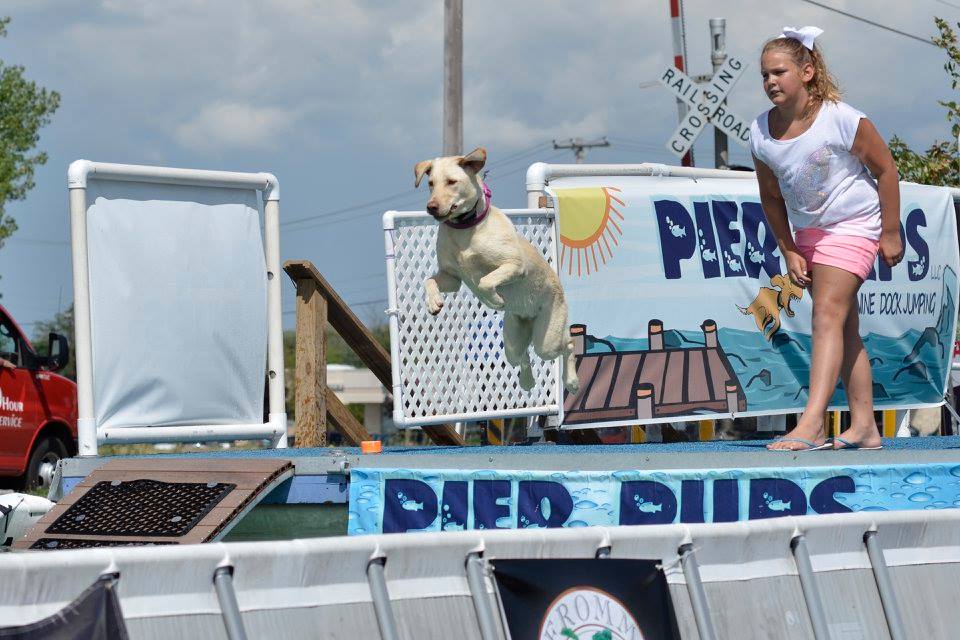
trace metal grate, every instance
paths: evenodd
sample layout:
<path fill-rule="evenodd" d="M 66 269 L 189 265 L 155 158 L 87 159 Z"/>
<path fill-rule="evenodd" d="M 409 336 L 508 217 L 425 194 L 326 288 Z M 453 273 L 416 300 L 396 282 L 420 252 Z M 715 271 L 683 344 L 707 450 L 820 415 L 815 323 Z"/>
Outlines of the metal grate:
<path fill-rule="evenodd" d="M 237 485 L 213 482 L 203 483 L 171 483 L 152 480 L 100 481 L 46 529 L 46 533 L 61 534 L 137 536 L 165 536 L 178 537 L 187 533 Z"/>
<path fill-rule="evenodd" d="M 436 271 L 436 222 L 426 214 L 391 214 L 385 215 L 385 228 L 393 224 L 393 230 L 387 230 L 388 270 L 393 268 L 391 300 L 395 312 L 390 321 L 396 324 L 396 339 L 390 341 L 395 364 L 394 392 L 395 421 L 402 425 L 435 423 L 453 419 L 481 419 L 509 415 L 533 415 L 557 411 L 558 400 L 557 381 L 559 366 L 556 362 L 545 362 L 530 351 L 536 385 L 527 393 L 519 387 L 518 370 L 506 361 L 503 351 L 502 331 L 503 313 L 484 307 L 464 285 L 456 294 L 445 294 L 445 306 L 437 316 L 431 316 L 425 309 L 424 281 Z M 556 270 L 556 231 L 552 212 L 506 212 L 521 235 L 529 240 Z"/>
<path fill-rule="evenodd" d="M 86 548 L 101 547 L 144 546 L 174 545 L 178 543 L 174 542 L 142 541 L 137 540 L 123 541 L 101 540 L 67 539 L 60 539 L 42 538 L 31 544 L 30 549 L 43 550 L 60 550 Z"/>

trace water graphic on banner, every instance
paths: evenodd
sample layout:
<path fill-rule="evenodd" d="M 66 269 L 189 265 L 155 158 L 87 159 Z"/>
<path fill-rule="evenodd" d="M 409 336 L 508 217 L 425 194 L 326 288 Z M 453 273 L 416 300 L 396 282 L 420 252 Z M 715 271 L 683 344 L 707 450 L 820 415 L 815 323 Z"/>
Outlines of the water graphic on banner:
<path fill-rule="evenodd" d="M 755 180 L 699 180 L 639 177 L 599 178 L 556 179 L 550 186 L 559 212 L 562 249 L 560 270 L 570 309 L 570 329 L 576 348 L 581 390 L 564 398 L 564 426 L 613 426 L 723 416 L 799 411 L 806 405 L 812 344 L 810 293 L 787 279 L 777 244 L 760 207 Z M 901 228 L 906 254 L 902 263 L 892 269 L 879 259 L 858 295 L 860 329 L 873 371 L 875 405 L 879 408 L 914 407 L 941 403 L 949 370 L 958 304 L 958 261 L 953 201 L 947 189 L 903 183 Z M 845 409 L 846 395 L 840 384 L 830 402 L 831 408 Z"/>

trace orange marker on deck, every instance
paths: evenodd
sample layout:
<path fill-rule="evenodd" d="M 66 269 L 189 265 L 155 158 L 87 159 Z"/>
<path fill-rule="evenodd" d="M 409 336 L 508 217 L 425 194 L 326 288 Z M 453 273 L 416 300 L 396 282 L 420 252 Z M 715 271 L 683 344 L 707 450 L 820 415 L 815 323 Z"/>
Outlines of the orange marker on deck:
<path fill-rule="evenodd" d="M 361 452 L 365 454 L 377 454 L 381 453 L 382 449 L 382 442 L 377 440 L 370 440 L 366 441 L 362 441 L 360 444 Z"/>

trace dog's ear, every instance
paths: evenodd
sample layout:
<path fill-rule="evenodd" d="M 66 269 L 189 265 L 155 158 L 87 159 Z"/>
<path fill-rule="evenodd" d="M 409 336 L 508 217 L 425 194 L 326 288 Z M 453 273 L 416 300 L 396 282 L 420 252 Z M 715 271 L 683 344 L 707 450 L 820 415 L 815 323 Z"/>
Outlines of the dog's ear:
<path fill-rule="evenodd" d="M 459 160 L 459 165 L 465 170 L 477 174 L 482 169 L 485 164 L 487 156 L 486 148 L 478 147 L 466 155 L 461 157 Z"/>
<path fill-rule="evenodd" d="M 425 160 L 416 164 L 415 169 L 415 188 L 418 187 L 424 175 L 428 175 L 432 169 L 433 160 Z"/>

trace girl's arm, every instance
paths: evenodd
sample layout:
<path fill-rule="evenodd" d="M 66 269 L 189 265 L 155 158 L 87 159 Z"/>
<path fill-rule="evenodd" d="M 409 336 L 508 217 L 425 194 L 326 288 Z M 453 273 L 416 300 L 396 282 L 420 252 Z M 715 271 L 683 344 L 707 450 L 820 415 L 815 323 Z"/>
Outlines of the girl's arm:
<path fill-rule="evenodd" d="M 786 208 L 777 178 L 766 164 L 753 156 L 759 187 L 761 203 L 767 221 L 777 240 L 780 251 L 785 260 L 788 272 L 795 284 L 804 287 L 810 283 L 806 261 L 797 249 L 790 231 Z"/>
<path fill-rule="evenodd" d="M 904 253 L 899 224 L 900 218 L 899 174 L 890 151 L 874 125 L 867 118 L 861 118 L 851 151 L 877 178 L 878 192 L 881 210 L 882 230 L 880 241 L 880 254 L 888 265 L 892 267 L 901 261 Z"/>

